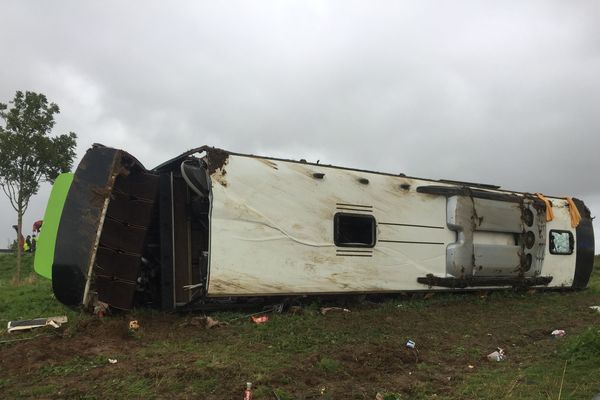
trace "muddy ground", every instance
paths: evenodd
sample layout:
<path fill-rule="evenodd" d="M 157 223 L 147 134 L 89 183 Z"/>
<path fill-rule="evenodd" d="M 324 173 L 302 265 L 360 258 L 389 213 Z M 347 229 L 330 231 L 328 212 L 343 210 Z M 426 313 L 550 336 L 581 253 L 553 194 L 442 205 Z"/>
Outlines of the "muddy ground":
<path fill-rule="evenodd" d="M 535 373 L 535 367 L 561 372 L 564 361 L 560 354 L 564 341 L 600 323 L 600 316 L 589 309 L 589 305 L 600 304 L 600 295 L 586 291 L 560 293 L 514 293 L 437 295 L 427 299 L 389 299 L 382 302 L 365 302 L 346 305 L 352 312 L 335 311 L 323 315 L 318 311 L 322 304 L 305 305 L 299 315 L 286 312 L 271 315 L 266 325 L 256 325 L 240 313 L 212 313 L 212 317 L 230 324 L 210 329 L 203 328 L 196 315 L 179 315 L 145 311 L 109 316 L 101 319 L 83 315 L 58 330 L 47 328 L 26 334 L 2 334 L 0 341 L 40 335 L 31 340 L 0 344 L 0 391 L 8 398 L 132 398 L 241 399 L 245 381 L 254 382 L 254 399 L 374 399 L 378 392 L 386 398 L 557 398 L 561 377 Z M 580 375 L 574 369 L 566 375 L 563 398 L 590 398 L 594 391 L 600 392 L 600 384 L 578 381 Z M 498 363 L 488 361 L 486 355 L 497 347 L 505 348 L 507 359 Z M 567 337 L 556 339 L 549 334 L 555 329 L 566 329 Z M 136 318 L 142 327 L 137 331 L 130 331 L 127 324 Z M 408 349 L 405 344 L 408 338 L 416 342 L 416 350 Z M 109 358 L 118 360 L 116 364 L 109 363 Z"/>

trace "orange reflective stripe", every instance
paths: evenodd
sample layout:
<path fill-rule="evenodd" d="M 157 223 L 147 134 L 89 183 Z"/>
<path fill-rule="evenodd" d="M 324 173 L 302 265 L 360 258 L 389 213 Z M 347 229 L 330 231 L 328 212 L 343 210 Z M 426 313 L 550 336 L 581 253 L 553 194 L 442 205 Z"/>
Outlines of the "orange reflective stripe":
<path fill-rule="evenodd" d="M 581 220 L 581 216 L 579 212 L 577 207 L 573 201 L 572 197 L 566 197 L 569 207 L 569 211 L 571 219 L 571 226 L 572 228 L 576 228 L 579 224 Z"/>
<path fill-rule="evenodd" d="M 546 221 L 551 221 L 554 219 L 554 215 L 551 201 L 542 194 L 540 193 L 536 193 L 536 196 L 545 203 L 546 207 Z"/>

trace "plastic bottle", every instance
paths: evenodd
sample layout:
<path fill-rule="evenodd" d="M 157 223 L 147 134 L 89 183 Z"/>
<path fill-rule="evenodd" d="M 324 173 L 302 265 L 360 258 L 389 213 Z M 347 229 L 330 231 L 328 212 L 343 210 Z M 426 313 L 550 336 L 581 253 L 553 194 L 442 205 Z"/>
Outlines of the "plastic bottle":
<path fill-rule="evenodd" d="M 247 382 L 246 385 L 246 390 L 244 391 L 244 395 L 243 400 L 252 400 L 253 395 L 252 394 L 252 384 L 251 382 Z"/>

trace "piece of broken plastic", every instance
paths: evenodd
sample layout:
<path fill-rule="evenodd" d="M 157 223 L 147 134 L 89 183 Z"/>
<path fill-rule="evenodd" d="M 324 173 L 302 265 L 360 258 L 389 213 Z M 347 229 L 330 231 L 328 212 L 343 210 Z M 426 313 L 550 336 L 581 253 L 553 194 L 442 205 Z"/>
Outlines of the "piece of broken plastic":
<path fill-rule="evenodd" d="M 563 330 L 558 330 L 558 329 L 551 332 L 551 335 L 555 337 L 562 337 L 566 335 L 566 332 Z"/>
<path fill-rule="evenodd" d="M 266 315 L 263 315 L 259 316 L 251 316 L 252 321 L 257 324 L 262 324 L 268 322 L 268 316 Z"/>
<path fill-rule="evenodd" d="M 221 322 L 210 317 L 207 317 L 206 320 L 205 327 L 208 329 L 212 329 L 210 328 L 221 326 L 222 324 Z"/>
<path fill-rule="evenodd" d="M 108 361 L 110 364 L 115 364 L 119 361 L 116 359 L 115 359 L 109 358 Z"/>
<path fill-rule="evenodd" d="M 54 317 L 43 318 L 39 318 L 28 320 L 21 320 L 9 321 L 7 325 L 7 332 L 9 333 L 18 331 L 34 329 L 43 327 L 48 325 L 58 329 L 62 324 L 69 322 L 67 316 L 56 316 Z"/>
<path fill-rule="evenodd" d="M 406 343 L 406 347 L 409 348 L 414 349 L 416 345 L 416 343 L 412 340 L 408 340 Z"/>
<path fill-rule="evenodd" d="M 600 306 L 590 306 L 589 308 L 595 311 L 600 312 Z"/>
<path fill-rule="evenodd" d="M 348 313 L 350 312 L 350 310 L 346 308 L 336 307 L 324 307 L 320 309 L 321 314 L 325 315 L 327 313 L 333 311 L 340 311 Z"/>

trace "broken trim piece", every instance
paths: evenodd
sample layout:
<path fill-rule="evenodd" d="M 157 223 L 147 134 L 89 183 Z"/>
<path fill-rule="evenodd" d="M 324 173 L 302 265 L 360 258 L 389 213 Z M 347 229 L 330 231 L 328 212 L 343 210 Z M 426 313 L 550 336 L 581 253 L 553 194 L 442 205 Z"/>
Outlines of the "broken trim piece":
<path fill-rule="evenodd" d="M 418 282 L 429 286 L 430 288 L 435 286 L 442 287 L 462 289 L 470 287 L 487 287 L 502 286 L 525 287 L 544 285 L 548 285 L 552 281 L 553 277 L 551 276 L 526 277 L 496 277 L 474 278 L 466 278 L 440 277 L 429 274 L 427 276 L 417 278 Z"/>
<path fill-rule="evenodd" d="M 7 325 L 7 332 L 10 333 L 18 331 L 35 329 L 36 328 L 40 328 L 48 325 L 54 327 L 55 329 L 68 322 L 67 316 L 57 316 L 53 317 L 43 318 L 39 318 L 28 320 L 19 320 L 9 321 Z"/>
<path fill-rule="evenodd" d="M 477 198 L 510 202 L 519 203 L 522 201 L 523 197 L 515 194 L 494 192 L 463 186 L 446 186 L 429 185 L 425 186 L 420 186 L 415 190 L 419 193 L 444 196 L 446 197 L 457 196 L 468 196 L 473 198 Z"/>
<path fill-rule="evenodd" d="M 97 229 L 96 237 L 90 257 L 84 290 L 82 303 L 84 307 L 88 307 L 90 300 L 90 292 L 91 282 L 93 275 L 93 269 L 100 241 L 102 230 L 103 229 L 107 211 L 110 200 L 110 196 L 107 196 L 104 201 Z M 113 173 L 109 179 L 107 186 L 107 190 L 112 191 L 117 174 Z M 113 166 L 113 171 L 116 163 Z"/>

